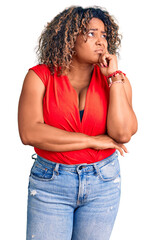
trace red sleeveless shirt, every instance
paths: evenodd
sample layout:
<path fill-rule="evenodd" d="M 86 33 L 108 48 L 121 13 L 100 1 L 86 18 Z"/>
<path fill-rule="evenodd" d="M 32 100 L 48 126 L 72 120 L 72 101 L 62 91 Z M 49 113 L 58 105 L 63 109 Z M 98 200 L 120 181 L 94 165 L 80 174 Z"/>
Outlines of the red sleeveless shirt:
<path fill-rule="evenodd" d="M 43 100 L 43 112 L 44 120 L 45 124 L 51 125 L 51 126 L 71 132 L 78 132 L 86 134 L 90 136 L 94 136 L 104 134 L 106 134 L 106 123 L 108 107 L 109 93 L 109 89 L 106 78 L 100 71 L 99 67 L 95 64 L 92 76 L 87 93 L 86 98 L 85 106 L 82 121 L 80 121 L 80 115 L 78 107 L 78 98 L 77 94 L 75 90 L 72 86 L 67 76 L 63 75 L 59 76 L 56 72 L 52 75 L 48 67 L 44 64 L 40 64 L 29 69 L 34 71 L 37 74 L 44 84 L 46 89 L 45 94 Z M 115 149 L 97 150 L 90 148 L 79 150 L 63 152 L 57 152 L 42 150 L 35 147 L 35 152 L 40 156 L 51 161 L 64 164 L 70 164 L 93 163 L 102 160 L 106 158 L 115 152 Z"/>

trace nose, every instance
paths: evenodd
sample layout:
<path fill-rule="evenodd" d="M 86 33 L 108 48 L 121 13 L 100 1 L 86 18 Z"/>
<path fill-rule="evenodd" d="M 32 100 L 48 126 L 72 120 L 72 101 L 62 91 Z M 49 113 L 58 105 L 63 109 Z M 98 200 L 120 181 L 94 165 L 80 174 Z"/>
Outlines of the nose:
<path fill-rule="evenodd" d="M 97 38 L 96 41 L 96 45 L 102 46 L 103 44 L 103 39 L 99 38 Z"/>

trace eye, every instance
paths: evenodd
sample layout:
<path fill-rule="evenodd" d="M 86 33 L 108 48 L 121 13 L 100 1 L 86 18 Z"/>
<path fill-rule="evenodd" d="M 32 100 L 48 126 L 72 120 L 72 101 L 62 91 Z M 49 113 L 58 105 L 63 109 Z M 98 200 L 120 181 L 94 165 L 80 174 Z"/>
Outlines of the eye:
<path fill-rule="evenodd" d="M 105 34 L 103 34 L 102 37 L 103 38 L 107 39 L 107 35 Z"/>
<path fill-rule="evenodd" d="M 94 32 L 88 32 L 88 36 L 90 37 L 94 36 Z"/>

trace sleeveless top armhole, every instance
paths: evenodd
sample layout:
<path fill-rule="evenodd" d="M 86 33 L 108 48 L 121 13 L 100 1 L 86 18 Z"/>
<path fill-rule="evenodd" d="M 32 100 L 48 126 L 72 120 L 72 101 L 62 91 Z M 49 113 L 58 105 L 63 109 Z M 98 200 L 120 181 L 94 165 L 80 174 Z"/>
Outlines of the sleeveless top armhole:
<path fill-rule="evenodd" d="M 38 76 L 41 80 L 45 86 L 46 88 L 48 81 L 48 76 L 50 75 L 50 71 L 47 65 L 43 64 L 38 64 L 40 65 L 37 65 L 29 69 L 29 70 L 33 70 Z"/>

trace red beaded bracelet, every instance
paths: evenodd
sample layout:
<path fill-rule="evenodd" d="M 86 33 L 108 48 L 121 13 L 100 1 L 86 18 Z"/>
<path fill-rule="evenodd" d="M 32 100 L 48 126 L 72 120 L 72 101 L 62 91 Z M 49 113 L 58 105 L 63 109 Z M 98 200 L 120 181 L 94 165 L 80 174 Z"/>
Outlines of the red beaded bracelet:
<path fill-rule="evenodd" d="M 112 77 L 113 77 L 117 76 L 115 75 L 121 73 L 125 76 L 126 76 L 126 74 L 119 70 L 118 70 L 114 72 L 108 76 L 107 77 L 108 79 Z"/>

